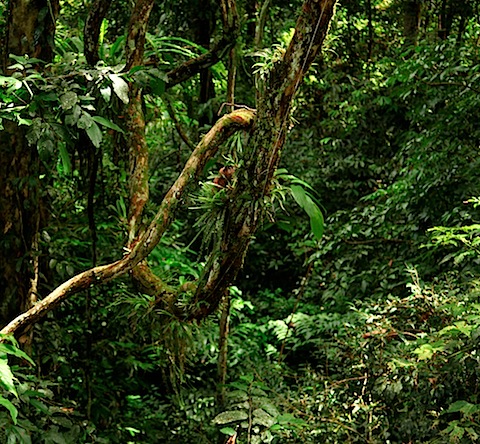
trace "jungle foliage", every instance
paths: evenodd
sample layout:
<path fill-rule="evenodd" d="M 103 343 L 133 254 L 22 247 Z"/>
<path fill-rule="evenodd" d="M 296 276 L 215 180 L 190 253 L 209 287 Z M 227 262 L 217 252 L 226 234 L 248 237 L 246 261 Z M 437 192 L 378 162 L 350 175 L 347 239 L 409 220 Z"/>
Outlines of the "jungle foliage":
<path fill-rule="evenodd" d="M 477 155 L 480 144 L 480 3 L 476 0 L 344 0 L 338 4 L 321 52 L 307 72 L 290 108 L 282 156 L 260 198 L 247 180 L 256 181 L 250 122 L 225 140 L 178 205 L 177 217 L 137 271 L 157 276 L 147 284 L 132 272 L 69 296 L 37 322 L 0 342 L 0 441 L 11 443 L 226 443 L 281 443 L 471 443 L 480 438 L 480 302 L 480 163 Z M 91 52 L 83 35 L 92 9 L 103 2 L 62 1 L 42 14 L 57 15 L 51 58 L 4 54 L 5 64 L 0 79 L 1 141 L 15 145 L 35 166 L 25 177 L 2 177 L 0 184 L 13 193 L 0 196 L 6 214 L 23 214 L 38 230 L 19 238 L 5 221 L 0 238 L 3 280 L 20 293 L 17 276 L 34 276 L 39 300 L 79 273 L 129 255 L 199 142 L 235 103 L 250 117 L 268 91 L 291 42 L 301 1 L 238 2 L 238 30 L 224 36 L 229 25 L 216 1 L 154 1 L 147 28 L 142 61 L 125 70 L 135 51 L 127 45 L 133 2 L 116 1 L 100 19 L 97 48 Z M 241 270 L 226 294 L 202 317 L 195 287 L 232 242 L 224 236 L 233 232 L 231 214 L 254 203 L 263 209 Z M 194 74 L 173 83 L 178 66 L 216 50 L 218 41 L 230 46 Z M 3 324 L 31 307 L 4 292 L 0 304 Z M 135 112 L 145 120 L 144 145 L 128 142 L 140 134 L 134 118 L 126 114 L 143 91 Z M 132 163 L 132 148 L 148 155 L 148 175 L 132 182 L 143 157 Z M 146 182 L 149 196 L 137 215 L 132 195 L 141 196 Z M 7 11 L 12 2 L 1 2 L 3 32 L 10 26 Z M 24 171 L 3 159 L 0 172 Z M 14 260 L 2 256 L 17 250 Z"/>

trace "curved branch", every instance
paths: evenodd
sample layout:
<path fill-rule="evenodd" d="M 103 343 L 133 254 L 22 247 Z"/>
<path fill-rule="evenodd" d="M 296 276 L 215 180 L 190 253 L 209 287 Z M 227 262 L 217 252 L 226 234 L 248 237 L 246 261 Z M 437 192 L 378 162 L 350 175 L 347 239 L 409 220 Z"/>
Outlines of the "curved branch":
<path fill-rule="evenodd" d="M 194 146 L 183 128 L 176 114 L 171 101 L 166 95 L 162 97 L 168 113 L 173 122 L 176 129 L 179 135 L 183 141 L 189 148 L 193 150 Z"/>
<path fill-rule="evenodd" d="M 211 49 L 206 53 L 196 58 L 187 61 L 167 73 L 167 79 L 166 87 L 169 88 L 185 81 L 201 71 L 212 66 L 222 59 L 234 46 L 239 33 L 239 20 L 235 0 L 220 0 L 223 26 L 222 35 L 213 45 Z"/>
<path fill-rule="evenodd" d="M 187 162 L 181 174 L 165 196 L 156 215 L 145 232 L 134 244 L 130 252 L 122 259 L 110 264 L 92 268 L 73 277 L 59 286 L 46 297 L 29 310 L 18 316 L 0 331 L 4 335 L 14 333 L 36 322 L 44 316 L 66 298 L 95 285 L 108 282 L 127 273 L 140 263 L 155 247 L 173 220 L 177 209 L 180 205 L 188 187 L 198 179 L 209 159 L 215 155 L 220 145 L 238 130 L 247 129 L 252 125 L 255 115 L 254 111 L 242 109 L 226 115 L 219 119 L 198 145 Z"/>

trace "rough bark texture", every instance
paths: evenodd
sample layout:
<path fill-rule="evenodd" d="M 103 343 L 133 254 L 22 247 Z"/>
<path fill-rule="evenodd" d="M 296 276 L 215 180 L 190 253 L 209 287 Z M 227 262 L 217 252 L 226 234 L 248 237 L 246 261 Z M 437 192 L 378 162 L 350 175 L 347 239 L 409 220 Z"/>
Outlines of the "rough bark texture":
<path fill-rule="evenodd" d="M 32 256 L 41 218 L 38 177 L 37 173 L 39 164 L 37 149 L 27 146 L 24 134 L 14 122 L 4 122 L 5 127 L 0 136 L 0 143 L 2 147 L 2 154 L 0 162 L 0 227 L 1 231 L 0 254 L 0 319 L 5 322 L 30 306 L 29 293 L 32 281 L 36 284 Z"/>
<path fill-rule="evenodd" d="M 52 60 L 53 55 L 54 43 L 55 23 L 60 9 L 59 0 L 10 0 L 8 6 L 5 41 L 3 47 L 3 64 L 4 72 L 9 63 L 8 58 L 9 54 L 22 55 L 26 55 L 48 61 Z"/>
<path fill-rule="evenodd" d="M 42 222 L 42 209 L 43 205 L 39 188 L 39 159 L 36 147 L 28 145 L 25 136 L 25 128 L 13 122 L 5 122 L 0 138 L 2 153 L 0 160 L 0 228 L 1 232 L 0 257 L 0 320 L 6 322 L 20 312 L 27 309 L 35 302 L 39 276 L 38 247 L 38 235 Z M 46 1 L 12 0 L 9 4 L 3 51 L 3 72 L 10 73 L 7 67 L 10 63 L 8 54 L 25 55 L 50 61 L 53 54 L 53 42 L 55 27 L 55 21 L 59 11 L 59 0 Z"/>
<path fill-rule="evenodd" d="M 126 144 L 129 155 L 130 172 L 129 185 L 130 198 L 128 223 L 129 233 L 128 242 L 130 246 L 141 228 L 141 216 L 149 195 L 148 180 L 149 176 L 148 167 L 148 148 L 145 136 L 145 123 L 142 108 L 143 100 L 141 91 L 132 84 L 130 88 L 130 101 L 127 107 L 126 114 L 127 118 L 125 123 L 127 133 Z M 127 57 L 127 70 L 143 64 L 144 45 L 145 35 L 153 1 L 138 0 L 135 6 L 129 26 L 126 51 Z M 162 303 L 173 306 L 174 298 L 161 279 L 152 272 L 144 260 L 140 265 L 132 270 L 132 277 L 137 287 L 143 291 L 153 294 L 160 300 L 159 295 L 163 295 Z M 237 27 L 238 18 L 236 14 L 235 3 L 229 0 L 221 0 L 221 7 L 224 36 Z M 208 87 L 210 72 L 209 65 L 200 70 L 201 89 Z M 207 39 L 203 43 L 209 43 L 210 37 L 209 28 L 203 38 Z M 202 100 L 207 101 L 207 92 L 203 91 Z M 193 75 L 197 71 L 193 71 L 189 74 Z M 211 63 L 216 59 L 212 58 Z"/>
<path fill-rule="evenodd" d="M 217 368 L 217 401 L 218 411 L 221 412 L 225 407 L 226 383 L 228 367 L 228 343 L 229 335 L 230 313 L 230 296 L 227 290 L 223 303 L 222 311 L 219 324 L 219 339 L 218 348 L 219 350 Z"/>
<path fill-rule="evenodd" d="M 238 172 L 238 182 L 230 197 L 232 203 L 225 221 L 223 237 L 220 248 L 213 252 L 199 281 L 193 303 L 186 315 L 187 319 L 201 319 L 212 313 L 217 307 L 227 287 L 232 284 L 243 264 L 244 258 L 250 242 L 264 214 L 264 202 L 271 190 L 273 176 L 279 162 L 281 150 L 285 140 L 291 105 L 295 92 L 319 51 L 328 30 L 329 24 L 334 13 L 335 0 L 307 0 L 304 4 L 291 42 L 282 60 L 275 65 L 260 92 L 256 121 L 246 145 L 249 151 L 244 161 L 246 165 L 244 171 Z"/>
<path fill-rule="evenodd" d="M 130 94 L 130 100 L 127 106 L 125 123 L 126 137 L 126 149 L 128 153 L 130 169 L 129 184 L 129 188 L 128 241 L 130 245 L 137 233 L 138 225 L 141 220 L 143 209 L 149 197 L 148 178 L 148 148 L 145 136 L 145 122 L 142 107 L 142 96 L 141 91 L 136 88 L 132 88 L 132 94 Z"/>
<path fill-rule="evenodd" d="M 131 250 L 124 258 L 111 264 L 96 267 L 76 275 L 61 285 L 30 309 L 16 318 L 1 330 L 0 334 L 12 334 L 27 326 L 36 322 L 51 310 L 68 297 L 92 286 L 108 282 L 129 272 L 148 256 L 158 243 L 176 216 L 177 209 L 181 206 L 185 194 L 190 186 L 197 181 L 205 166 L 207 161 L 215 155 L 220 145 L 224 142 L 236 131 L 248 129 L 252 124 L 255 115 L 253 111 L 245 110 L 240 110 L 222 117 L 205 136 L 195 149 L 179 177 L 164 198 L 155 217 L 143 235 L 133 242 Z"/>
<path fill-rule="evenodd" d="M 126 70 L 128 71 L 133 67 L 142 65 L 143 61 L 145 39 L 148 22 L 149 17 L 154 4 L 154 0 L 137 0 L 129 23 L 126 46 Z"/>

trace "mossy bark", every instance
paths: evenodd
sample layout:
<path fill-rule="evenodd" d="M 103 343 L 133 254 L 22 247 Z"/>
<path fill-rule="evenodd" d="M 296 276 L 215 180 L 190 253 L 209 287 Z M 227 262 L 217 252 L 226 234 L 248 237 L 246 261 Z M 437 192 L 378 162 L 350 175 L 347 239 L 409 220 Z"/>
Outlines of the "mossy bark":
<path fill-rule="evenodd" d="M 2 236 L 0 248 L 0 321 L 7 321 L 20 312 L 26 310 L 36 301 L 39 273 L 39 260 L 38 241 L 39 231 L 45 217 L 44 206 L 39 185 L 39 171 L 40 165 L 37 148 L 28 144 L 25 135 L 25 127 L 18 125 L 14 122 L 5 121 L 0 137 L 2 152 L 0 159 L 0 228 Z M 55 21 L 59 12 L 59 0 L 11 0 L 8 5 L 5 35 L 2 44 L 2 59 L 3 73 L 8 75 L 12 73 L 8 67 L 13 61 L 8 59 L 9 54 L 39 58 L 47 62 L 53 58 L 53 41 L 55 29 Z"/>

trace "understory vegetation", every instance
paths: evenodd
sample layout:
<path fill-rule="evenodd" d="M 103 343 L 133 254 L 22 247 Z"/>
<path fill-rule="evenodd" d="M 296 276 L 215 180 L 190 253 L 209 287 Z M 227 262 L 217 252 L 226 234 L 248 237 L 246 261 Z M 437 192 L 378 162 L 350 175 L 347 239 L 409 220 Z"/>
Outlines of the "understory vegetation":
<path fill-rule="evenodd" d="M 224 443 L 233 435 L 237 444 L 282 443 L 470 443 L 480 439 L 480 160 L 480 30 L 478 1 L 346 0 L 338 4 L 321 54 L 316 58 L 293 101 L 287 137 L 271 191 L 262 201 L 265 211 L 234 284 L 213 313 L 199 321 L 175 315 L 195 298 L 189 288 L 209 265 L 209 249 L 221 249 L 234 191 L 248 161 L 248 128 L 233 135 L 205 167 L 197 185 L 184 196 L 177 218 L 145 261 L 167 290 L 179 285 L 180 295 L 171 306 L 133 283 L 129 273 L 68 297 L 18 338 L 6 337 L 0 346 L 0 441 L 8 443 Z M 207 52 L 221 23 L 216 2 L 158 1 L 153 8 L 145 43 L 145 63 L 125 72 L 125 33 L 132 2 L 114 2 L 101 27 L 98 63 L 90 67 L 84 56 L 83 31 L 89 2 L 62 1 L 51 63 L 23 55 L 12 55 L 0 80 L 2 129 L 15 122 L 38 152 L 41 164 L 36 178 L 45 205 L 38 240 L 38 295 L 46 295 L 79 272 L 123 258 L 130 233 L 129 154 L 125 149 L 125 107 L 134 84 L 144 90 L 143 111 L 149 160 L 149 194 L 140 222 L 147 226 L 196 145 L 223 113 L 230 112 L 228 56 L 188 80 L 169 87 L 167 75 L 178 63 Z M 235 45 L 235 103 L 248 111 L 292 39 L 300 2 L 264 1 L 266 12 L 239 1 L 240 32 Z M 421 4 L 417 29 L 404 29 L 410 3 Z M 5 228 L 0 244 L 4 250 L 12 241 Z M 265 28 L 260 43 L 254 25 Z M 205 42 L 205 22 L 212 30 Z M 447 31 L 438 23 L 449 19 Z"/>

